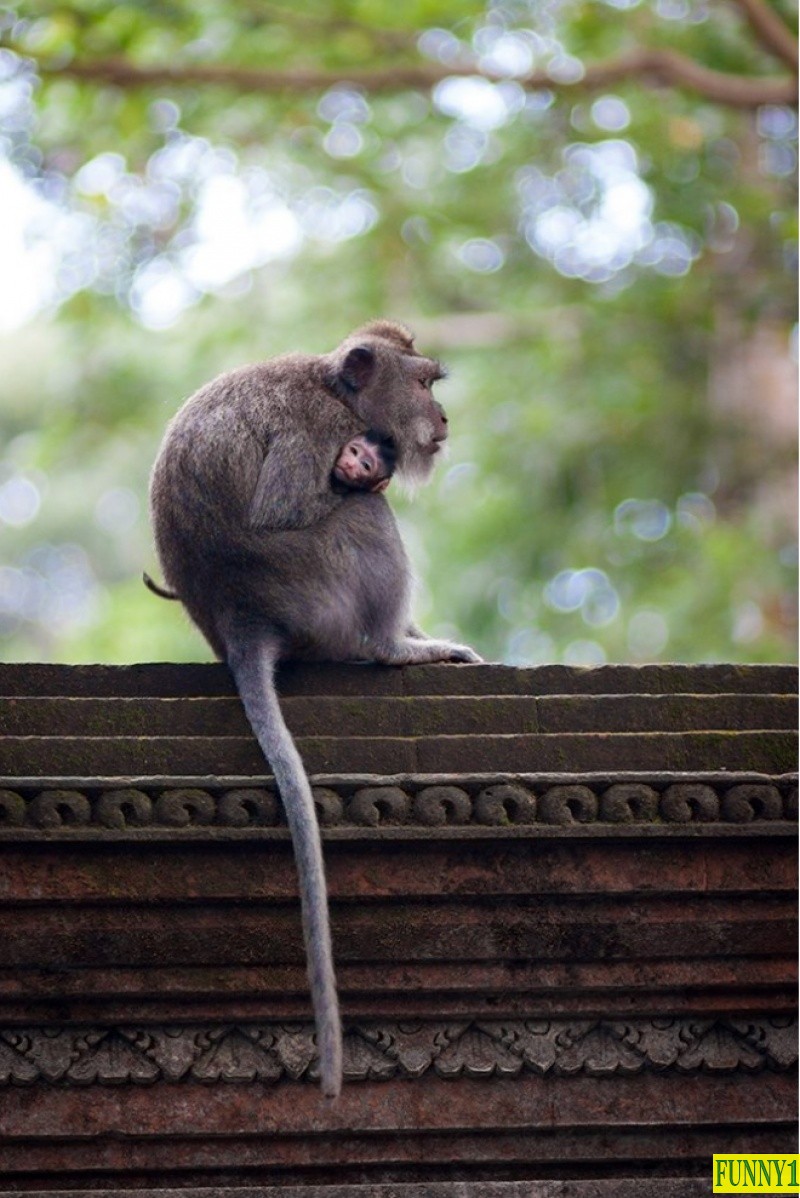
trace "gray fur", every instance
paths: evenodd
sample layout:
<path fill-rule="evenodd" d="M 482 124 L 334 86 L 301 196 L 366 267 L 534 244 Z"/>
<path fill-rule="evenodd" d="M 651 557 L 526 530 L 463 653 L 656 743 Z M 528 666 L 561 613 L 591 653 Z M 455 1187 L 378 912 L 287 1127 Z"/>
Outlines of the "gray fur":
<path fill-rule="evenodd" d="M 289 355 L 222 375 L 191 396 L 169 426 L 151 478 L 151 506 L 156 545 L 166 581 L 216 652 L 230 667 L 253 729 L 271 766 L 286 809 L 297 859 L 312 999 L 317 1023 L 323 1092 L 335 1097 L 341 1087 L 341 1040 L 320 838 L 309 783 L 279 708 L 273 681 L 274 665 L 282 658 L 313 660 L 370 660 L 387 664 L 480 660 L 470 648 L 424 637 L 409 621 L 410 571 L 394 517 L 382 494 L 332 490 L 329 477 L 341 445 L 367 426 L 395 439 L 398 473 L 419 481 L 428 476 L 447 433 L 445 416 L 421 382 L 442 376 L 438 364 L 415 353 L 411 336 L 403 327 L 381 320 L 353 333 L 334 353 L 319 356 Z"/>

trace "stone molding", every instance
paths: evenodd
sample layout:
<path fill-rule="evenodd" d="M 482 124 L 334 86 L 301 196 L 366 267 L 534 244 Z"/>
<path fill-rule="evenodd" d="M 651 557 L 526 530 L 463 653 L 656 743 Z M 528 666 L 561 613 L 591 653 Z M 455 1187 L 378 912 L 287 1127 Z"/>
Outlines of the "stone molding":
<path fill-rule="evenodd" d="M 382 778 L 334 777 L 312 779 L 320 825 L 333 829 L 493 829 L 553 829 L 584 825 L 680 827 L 715 824 L 742 825 L 767 824 L 798 819 L 796 776 L 696 775 L 633 776 L 614 781 L 605 776 L 462 776 Z M 285 818 L 270 779 L 236 779 L 168 780 L 0 780 L 0 836 L 90 832 L 134 835 L 153 831 L 218 833 L 223 832 L 285 833 Z"/>
<path fill-rule="evenodd" d="M 348 1082 L 419 1078 L 430 1071 L 443 1079 L 513 1077 L 525 1071 L 541 1075 L 606 1077 L 638 1074 L 644 1071 L 722 1074 L 788 1070 L 798 1059 L 796 1017 L 701 1019 L 697 1017 L 624 1020 L 515 1020 L 360 1023 L 346 1027 L 344 1076 Z M 316 1080 L 316 1051 L 313 1024 L 241 1023 L 178 1026 L 62 1027 L 6 1028 L 0 1031 L 0 1085 L 43 1083 L 71 1086 L 193 1081 L 211 1084 Z"/>
<path fill-rule="evenodd" d="M 393 1183 L 388 1185 L 367 1183 L 277 1187 L 271 1185 L 245 1188 L 221 1186 L 173 1189 L 148 1189 L 117 1187 L 113 1189 L 25 1191 L 27 1198 L 708 1198 L 708 1178 L 658 1177 L 602 1178 L 586 1180 L 527 1180 L 523 1182 L 465 1181 L 417 1184 Z M 0 1198 L 18 1198 L 19 1191 L 0 1190 Z"/>

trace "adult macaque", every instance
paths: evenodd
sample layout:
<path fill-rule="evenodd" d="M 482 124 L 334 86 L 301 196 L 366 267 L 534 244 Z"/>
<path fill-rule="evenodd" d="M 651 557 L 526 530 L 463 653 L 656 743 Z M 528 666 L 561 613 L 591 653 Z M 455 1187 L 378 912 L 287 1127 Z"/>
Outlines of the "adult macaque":
<path fill-rule="evenodd" d="M 341 449 L 331 472 L 330 485 L 341 494 L 348 489 L 378 493 L 385 491 L 395 470 L 397 454 L 392 437 L 380 434 L 373 429 L 352 437 Z M 143 572 L 143 582 L 153 593 L 162 598 L 173 601 L 179 600 L 179 596 L 157 584 L 148 573 Z"/>
<path fill-rule="evenodd" d="M 398 474 L 420 482 L 428 477 L 447 435 L 447 419 L 430 390 L 443 371 L 437 362 L 419 355 L 405 327 L 378 320 L 353 333 L 332 353 L 316 356 L 293 354 L 229 372 L 206 385 L 187 401 L 170 424 L 152 473 L 151 506 L 156 545 L 167 585 L 177 595 L 218 656 L 228 664 L 257 739 L 271 767 L 286 811 L 297 862 L 311 993 L 317 1027 L 322 1087 L 326 1095 L 337 1096 L 341 1085 L 341 1040 L 320 836 L 309 781 L 280 711 L 274 683 L 275 665 L 281 659 L 372 661 L 392 665 L 445 661 L 479 662 L 470 647 L 422 637 L 410 622 L 410 571 L 393 515 L 382 493 L 332 487 L 329 480 L 342 448 L 367 427 L 393 440 Z"/>

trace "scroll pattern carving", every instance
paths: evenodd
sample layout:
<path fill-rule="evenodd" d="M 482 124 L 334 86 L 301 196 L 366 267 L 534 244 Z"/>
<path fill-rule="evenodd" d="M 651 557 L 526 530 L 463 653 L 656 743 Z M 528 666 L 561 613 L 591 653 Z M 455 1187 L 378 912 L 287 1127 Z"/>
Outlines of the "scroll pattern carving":
<path fill-rule="evenodd" d="M 538 1074 L 606 1076 L 636 1074 L 645 1070 L 722 1073 L 787 1070 L 797 1062 L 797 1020 L 789 1017 L 738 1019 L 659 1019 L 622 1021 L 585 1021 L 511 1020 L 506 1021 L 366 1023 L 346 1028 L 344 1073 L 348 1081 L 418 1078 L 430 1071 L 443 1078 L 513 1076 L 526 1071 Z M 209 1083 L 316 1079 L 316 1049 L 312 1024 L 241 1024 L 101 1028 L 6 1028 L 0 1032 L 0 1085 L 44 1083 L 74 1085 L 197 1081 Z"/>
<path fill-rule="evenodd" d="M 359 785 L 345 779 L 313 788 L 319 820 L 324 827 L 485 827 L 658 824 L 672 826 L 715 823 L 744 824 L 797 819 L 797 789 L 788 778 L 754 782 L 727 780 L 685 780 L 629 781 L 610 784 L 607 779 L 575 782 L 512 778 L 488 784 L 485 778 L 459 777 L 448 783 L 427 784 L 423 779 L 394 784 Z M 82 789 L 0 789 L 0 832 L 41 831 L 50 835 L 83 828 L 131 833 L 151 829 L 168 829 L 175 832 L 223 829 L 265 829 L 285 824 L 278 796 L 268 785 L 226 786 L 222 780 L 217 785 L 163 786 L 140 785 L 108 790 L 87 785 Z"/>

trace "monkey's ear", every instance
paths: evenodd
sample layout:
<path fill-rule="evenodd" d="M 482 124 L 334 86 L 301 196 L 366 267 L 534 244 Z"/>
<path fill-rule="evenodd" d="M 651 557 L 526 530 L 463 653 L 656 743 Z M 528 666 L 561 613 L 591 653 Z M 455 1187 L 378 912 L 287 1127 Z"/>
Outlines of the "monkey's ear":
<path fill-rule="evenodd" d="M 375 354 L 369 347 L 362 345 L 349 350 L 346 356 L 340 372 L 340 380 L 349 391 L 357 392 L 363 389 L 369 382 L 374 372 L 375 366 Z"/>

